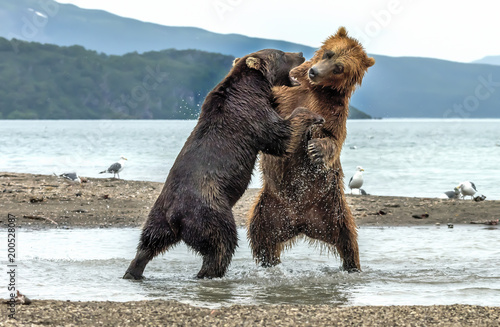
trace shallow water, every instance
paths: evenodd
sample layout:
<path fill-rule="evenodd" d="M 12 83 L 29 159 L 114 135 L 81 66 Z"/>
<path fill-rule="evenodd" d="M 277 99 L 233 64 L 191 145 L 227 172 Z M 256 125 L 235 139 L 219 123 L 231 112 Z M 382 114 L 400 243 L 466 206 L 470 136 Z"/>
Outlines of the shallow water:
<path fill-rule="evenodd" d="M 17 284 L 20 291 L 35 299 L 126 301 L 149 299 L 169 299 L 204 307 L 216 307 L 237 304 L 328 304 L 349 306 L 356 305 L 414 305 L 455 304 L 498 305 L 500 298 L 500 228 L 475 225 L 459 225 L 450 230 L 447 226 L 404 227 L 379 228 L 363 227 L 359 229 L 359 243 L 363 272 L 350 274 L 340 271 L 340 259 L 324 253 L 302 241 L 282 255 L 283 264 L 269 269 L 257 267 L 251 257 L 244 229 L 239 229 L 240 244 L 226 276 L 222 279 L 198 280 L 194 277 L 201 266 L 201 257 L 195 255 L 183 244 L 156 258 L 147 267 L 145 273 L 147 279 L 140 282 L 120 279 L 134 255 L 139 233 L 138 229 L 120 229 L 18 230 L 17 237 L 18 265 Z M 7 263 L 4 259 L 1 263 L 4 277 Z M 6 245 L 4 241 L 0 250 L 6 254 Z"/>
<path fill-rule="evenodd" d="M 381 120 L 348 120 L 348 135 L 341 158 L 347 182 L 359 164 L 365 168 L 363 189 L 374 195 L 436 197 L 467 180 L 473 181 L 481 192 L 487 196 L 487 200 L 500 199 L 500 190 L 497 186 L 500 175 L 500 171 L 497 166 L 500 161 L 500 119 L 456 120 L 432 119 L 385 119 Z M 105 120 L 87 121 L 81 120 L 33 121 L 29 120 L 17 121 L 0 120 L 0 171 L 48 174 L 75 171 L 82 176 L 93 177 L 107 177 L 112 176 L 97 174 L 124 155 L 129 159 L 120 177 L 125 179 L 164 182 L 180 150 L 195 125 L 196 120 Z M 261 187 L 260 173 L 256 170 L 250 187 Z"/>

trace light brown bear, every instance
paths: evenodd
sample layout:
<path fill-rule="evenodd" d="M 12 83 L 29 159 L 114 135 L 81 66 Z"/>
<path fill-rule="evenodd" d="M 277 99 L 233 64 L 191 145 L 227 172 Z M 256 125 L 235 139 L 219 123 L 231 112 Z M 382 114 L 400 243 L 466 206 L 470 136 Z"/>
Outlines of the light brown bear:
<path fill-rule="evenodd" d="M 346 137 L 346 122 L 348 115 L 350 97 L 357 86 L 361 85 L 362 80 L 368 68 L 374 65 L 375 60 L 368 56 L 360 43 L 347 35 L 345 28 L 341 27 L 336 34 L 328 38 L 311 59 L 291 71 L 291 76 L 296 78 L 300 85 L 295 87 L 277 87 L 273 89 L 277 112 L 283 117 L 288 116 L 296 107 L 304 106 L 325 118 L 325 124 L 314 128 L 295 149 L 293 155 L 285 157 L 276 157 L 265 154 L 261 156 L 261 168 L 263 176 L 263 187 L 251 212 L 248 223 L 248 235 L 254 258 L 263 266 L 272 266 L 280 263 L 280 254 L 285 247 L 292 245 L 297 236 L 304 235 L 310 238 L 311 242 L 319 241 L 332 252 L 338 254 L 342 260 L 344 269 L 348 271 L 361 270 L 357 238 L 357 228 L 344 195 L 343 173 L 340 161 L 340 153 Z"/>

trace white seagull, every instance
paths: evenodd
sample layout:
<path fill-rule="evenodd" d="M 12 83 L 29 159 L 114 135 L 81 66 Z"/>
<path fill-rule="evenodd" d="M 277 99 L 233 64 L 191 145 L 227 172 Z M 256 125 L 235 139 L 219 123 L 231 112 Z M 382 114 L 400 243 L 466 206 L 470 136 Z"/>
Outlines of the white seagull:
<path fill-rule="evenodd" d="M 115 178 L 117 174 L 118 178 L 120 178 L 119 173 L 120 172 L 123 170 L 125 162 L 128 159 L 122 156 L 121 156 L 119 161 L 114 163 L 106 170 L 100 172 L 100 174 L 105 173 L 113 173 L 114 175 L 113 177 Z"/>
<path fill-rule="evenodd" d="M 360 166 L 357 166 L 355 174 L 352 176 L 350 180 L 348 185 L 351 190 L 351 195 L 353 189 L 359 189 L 362 187 L 363 183 L 363 173 L 361 173 L 365 170 Z"/>
<path fill-rule="evenodd" d="M 460 183 L 457 187 L 459 188 L 463 198 L 465 199 L 466 196 L 471 196 L 471 198 L 472 200 L 474 195 L 477 191 L 476 187 L 473 182 L 467 181 Z"/>

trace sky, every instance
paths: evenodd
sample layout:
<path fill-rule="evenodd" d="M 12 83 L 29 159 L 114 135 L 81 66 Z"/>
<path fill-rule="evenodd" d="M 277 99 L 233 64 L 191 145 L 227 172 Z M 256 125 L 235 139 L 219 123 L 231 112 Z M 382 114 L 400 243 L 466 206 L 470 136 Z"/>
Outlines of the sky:
<path fill-rule="evenodd" d="M 283 40 L 311 46 L 317 47 L 340 26 L 345 26 L 350 34 L 360 40 L 370 54 L 378 54 L 392 56 L 405 56 L 428 57 L 461 62 L 468 62 L 482 58 L 488 55 L 500 55 L 500 11 L 496 1 L 492 0 L 459 1 L 443 0 L 315 0 L 300 1 L 294 0 L 142 0 L 56 0 L 61 3 L 72 3 L 82 8 L 93 9 L 101 9 L 122 16 L 169 26 L 192 26 L 223 34 L 235 33 L 255 37 Z"/>

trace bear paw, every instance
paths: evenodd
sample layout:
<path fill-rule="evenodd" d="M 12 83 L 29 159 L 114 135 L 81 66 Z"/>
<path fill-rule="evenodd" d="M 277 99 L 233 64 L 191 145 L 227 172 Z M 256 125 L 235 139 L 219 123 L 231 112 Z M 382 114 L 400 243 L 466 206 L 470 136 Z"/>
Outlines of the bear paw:
<path fill-rule="evenodd" d="M 325 165 L 326 164 L 325 159 L 324 147 L 322 145 L 320 140 L 315 139 L 311 139 L 310 141 L 309 139 L 307 151 L 312 163 L 319 166 L 321 165 Z"/>
<path fill-rule="evenodd" d="M 337 148 L 335 144 L 331 139 L 325 138 L 318 138 L 309 140 L 307 149 L 308 155 L 312 163 L 323 168 L 332 168 L 332 164 L 336 156 Z"/>

